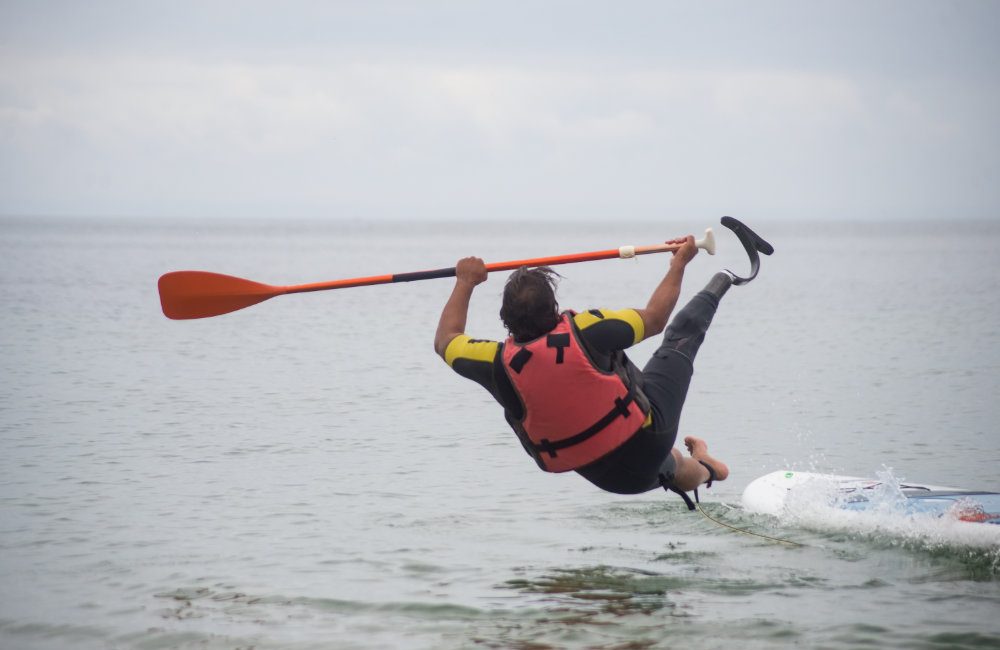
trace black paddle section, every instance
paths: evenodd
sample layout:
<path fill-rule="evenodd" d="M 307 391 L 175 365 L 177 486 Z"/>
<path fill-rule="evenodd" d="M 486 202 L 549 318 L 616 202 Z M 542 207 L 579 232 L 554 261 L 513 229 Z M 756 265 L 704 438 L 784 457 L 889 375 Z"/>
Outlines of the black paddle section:
<path fill-rule="evenodd" d="M 391 282 L 393 283 L 452 277 L 456 276 L 456 267 L 424 271 L 403 273 L 393 274 Z"/>

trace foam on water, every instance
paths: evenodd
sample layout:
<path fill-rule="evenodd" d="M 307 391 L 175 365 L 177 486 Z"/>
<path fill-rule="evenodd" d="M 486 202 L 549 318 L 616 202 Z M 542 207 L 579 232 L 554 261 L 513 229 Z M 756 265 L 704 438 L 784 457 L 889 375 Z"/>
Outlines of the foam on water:
<path fill-rule="evenodd" d="M 851 510 L 844 507 L 851 500 L 851 494 L 840 490 L 836 479 L 813 476 L 789 491 L 779 517 L 785 524 L 806 527 L 817 531 L 843 533 L 866 537 L 879 542 L 933 551 L 951 549 L 981 550 L 994 566 L 1000 569 L 1000 526 L 972 523 L 959 519 L 951 510 L 942 517 L 931 513 L 907 512 L 907 498 L 901 488 L 903 482 L 895 476 L 891 468 L 885 467 L 877 475 L 878 485 L 864 492 L 871 506 L 863 510 Z"/>

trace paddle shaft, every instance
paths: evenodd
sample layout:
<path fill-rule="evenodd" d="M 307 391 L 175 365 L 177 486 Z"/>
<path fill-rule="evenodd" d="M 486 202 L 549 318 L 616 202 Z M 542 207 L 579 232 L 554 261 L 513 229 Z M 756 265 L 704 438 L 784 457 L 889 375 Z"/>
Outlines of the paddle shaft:
<path fill-rule="evenodd" d="M 275 286 L 226 275 L 202 271 L 177 271 L 164 274 L 159 280 L 158 285 L 163 313 L 171 319 L 189 319 L 211 317 L 242 309 L 279 295 L 450 277 L 456 276 L 456 267 L 433 270 L 363 277 L 289 286 Z M 682 244 L 660 244 L 640 247 L 626 246 L 614 249 L 486 264 L 487 271 L 501 271 L 527 267 L 565 264 L 611 258 L 630 258 L 638 255 L 674 251 L 680 248 Z M 707 229 L 704 238 L 695 242 L 698 247 L 714 255 L 715 245 L 711 229 Z"/>
<path fill-rule="evenodd" d="M 549 266 L 615 258 L 629 258 L 640 255 L 675 251 L 681 247 L 677 244 L 661 244 L 641 247 L 622 246 L 621 248 L 528 259 L 499 262 L 486 264 L 487 271 L 503 271 L 526 267 Z M 355 278 L 281 287 L 279 293 L 284 294 L 298 293 L 382 284 L 407 282 L 452 277 L 456 276 L 456 266 L 431 270 Z"/>

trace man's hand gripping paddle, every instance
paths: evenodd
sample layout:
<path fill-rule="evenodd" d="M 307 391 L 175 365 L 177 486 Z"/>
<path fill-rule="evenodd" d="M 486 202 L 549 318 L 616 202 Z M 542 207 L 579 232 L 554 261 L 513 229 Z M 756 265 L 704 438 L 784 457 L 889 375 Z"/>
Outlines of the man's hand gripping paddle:
<path fill-rule="evenodd" d="M 274 286 L 232 276 L 203 271 L 178 271 L 168 273 L 160 277 L 158 285 L 162 309 L 167 318 L 182 320 L 211 317 L 239 310 L 267 300 L 278 295 L 439 278 L 454 277 L 456 269 L 451 267 L 434 270 L 346 279 L 308 284 L 281 286 Z M 614 258 L 626 259 L 641 255 L 676 251 L 680 244 L 660 244 L 648 246 L 625 246 L 615 249 L 486 264 L 487 271 L 513 270 L 525 266 L 531 267 L 556 265 Z M 702 239 L 695 241 L 696 246 L 714 256 L 715 250 L 715 237 L 710 227 Z"/>

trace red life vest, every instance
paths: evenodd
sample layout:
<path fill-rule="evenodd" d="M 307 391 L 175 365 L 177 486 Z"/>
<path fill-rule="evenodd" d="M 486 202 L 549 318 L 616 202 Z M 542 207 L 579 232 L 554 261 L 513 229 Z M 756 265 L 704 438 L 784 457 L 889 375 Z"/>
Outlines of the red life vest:
<path fill-rule="evenodd" d="M 597 367 L 582 347 L 572 313 L 566 312 L 556 327 L 543 337 L 519 345 L 510 336 L 503 344 L 503 366 L 524 408 L 522 419 L 511 423 L 543 471 L 563 472 L 581 468 L 616 449 L 634 435 L 643 425 L 648 411 L 648 404 L 632 383 L 626 381 L 627 373 L 622 366 L 608 372 Z"/>

